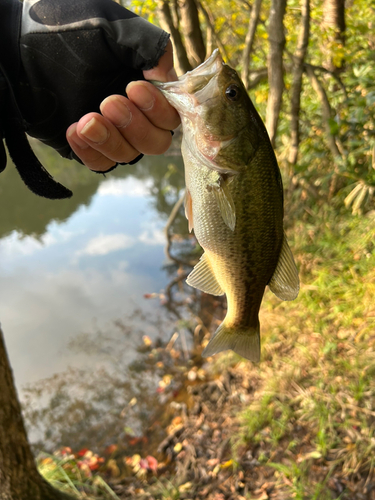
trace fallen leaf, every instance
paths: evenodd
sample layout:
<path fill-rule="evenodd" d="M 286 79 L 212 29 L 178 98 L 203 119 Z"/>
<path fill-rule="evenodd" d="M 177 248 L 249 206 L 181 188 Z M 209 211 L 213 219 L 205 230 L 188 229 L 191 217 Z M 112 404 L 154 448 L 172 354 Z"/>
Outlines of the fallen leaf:
<path fill-rule="evenodd" d="M 177 443 L 174 447 L 173 450 L 177 453 L 178 453 L 182 450 L 182 446 L 183 447 L 181 443 Z"/>
<path fill-rule="evenodd" d="M 143 342 L 144 342 L 145 346 L 150 347 L 148 346 L 152 345 L 152 341 L 150 337 L 146 335 L 145 334 L 142 338 Z"/>
<path fill-rule="evenodd" d="M 156 472 L 158 468 L 158 463 L 157 459 L 152 456 L 148 455 L 146 458 L 146 459 L 148 462 L 149 469 L 154 472 Z"/>

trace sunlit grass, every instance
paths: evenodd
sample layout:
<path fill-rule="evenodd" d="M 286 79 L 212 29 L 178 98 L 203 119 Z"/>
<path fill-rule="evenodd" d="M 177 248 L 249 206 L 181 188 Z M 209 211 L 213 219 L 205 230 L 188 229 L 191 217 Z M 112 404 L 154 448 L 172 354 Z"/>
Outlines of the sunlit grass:
<path fill-rule="evenodd" d="M 37 460 L 38 469 L 40 474 L 55 488 L 78 499 L 92 500 L 96 499 L 111 500 L 119 500 L 119 498 L 100 475 L 96 473 L 92 473 L 88 467 L 82 467 L 81 462 L 75 456 L 64 453 L 57 453 L 53 455 L 42 454 Z"/>
<path fill-rule="evenodd" d="M 324 493 L 326 483 L 333 472 L 347 478 L 359 473 L 371 478 L 374 471 L 375 441 L 375 351 L 375 222 L 373 218 L 328 219 L 310 229 L 298 224 L 290 238 L 301 275 L 302 286 L 299 297 L 295 302 L 281 303 L 268 292 L 266 296 L 261 317 L 263 348 L 263 361 L 257 368 L 249 367 L 249 378 L 255 372 L 261 379 L 261 384 L 251 404 L 240 414 L 241 426 L 240 434 L 233 439 L 235 453 L 241 446 L 262 443 L 262 462 L 275 469 L 289 495 L 296 499 L 332 498 L 330 492 Z M 314 470 L 314 465 L 325 472 L 323 477 Z"/>

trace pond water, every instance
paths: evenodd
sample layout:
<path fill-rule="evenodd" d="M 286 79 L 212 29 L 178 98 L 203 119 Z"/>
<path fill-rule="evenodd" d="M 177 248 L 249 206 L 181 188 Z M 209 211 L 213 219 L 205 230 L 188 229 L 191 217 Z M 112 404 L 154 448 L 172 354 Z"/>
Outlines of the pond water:
<path fill-rule="evenodd" d="M 23 184 L 11 162 L 0 176 L 0 319 L 18 390 L 22 398 L 22 387 L 63 370 L 68 366 L 81 366 L 89 360 L 81 353 L 73 352 L 67 348 L 68 342 L 78 334 L 95 330 L 118 320 L 124 321 L 139 308 L 149 318 L 154 317 L 160 308 L 158 302 L 145 300 L 144 293 L 157 292 L 170 281 L 164 253 L 165 239 L 163 229 L 172 208 L 181 195 L 184 186 L 182 161 L 180 157 L 147 157 L 135 166 L 121 166 L 105 177 L 89 172 L 84 166 L 62 159 L 51 150 L 34 145 L 43 163 L 53 176 L 74 192 L 70 200 L 49 201 L 32 194 Z M 138 318 L 143 331 L 147 332 L 148 327 L 146 319 Z M 134 353 L 129 349 L 128 355 L 130 361 Z M 89 362 L 95 364 L 91 356 Z"/>

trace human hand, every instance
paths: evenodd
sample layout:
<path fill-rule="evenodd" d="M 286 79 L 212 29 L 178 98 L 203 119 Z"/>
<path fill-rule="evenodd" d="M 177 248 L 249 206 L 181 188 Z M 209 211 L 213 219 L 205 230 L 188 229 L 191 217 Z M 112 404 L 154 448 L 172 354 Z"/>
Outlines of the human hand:
<path fill-rule="evenodd" d="M 171 140 L 169 129 L 175 128 L 179 120 L 176 113 L 160 93 L 142 78 L 170 79 L 173 66 L 172 51 L 167 33 L 111 0 L 22 0 L 8 0 L 0 3 L 0 40 L 7 49 L 0 57 L 1 67 L 1 79 L 0 106 L 6 113 L 1 116 L 0 129 L 18 171 L 27 186 L 36 194 L 52 199 L 69 198 L 72 193 L 52 178 L 30 149 L 25 133 L 53 148 L 62 156 L 70 159 L 82 157 L 89 168 L 105 171 L 116 163 L 139 158 L 141 153 L 160 153 L 167 148 Z M 0 146 L 0 173 L 6 166 L 4 151 Z M 68 128 L 70 139 L 78 155 L 74 153 L 66 137 Z M 126 124 L 126 107 L 119 113 L 118 108 L 125 104 L 129 113 Z M 127 99 L 123 95 L 130 82 Z M 145 96 L 146 89 L 150 94 L 150 101 Z"/>
<path fill-rule="evenodd" d="M 85 165 L 92 170 L 102 172 L 109 170 L 118 163 L 130 163 L 141 154 L 162 154 L 169 148 L 172 138 L 170 131 L 177 127 L 180 122 L 179 114 L 167 101 L 160 91 L 150 83 L 146 81 L 137 81 L 129 83 L 126 89 L 128 98 L 121 95 L 111 95 L 102 102 L 100 108 L 101 113 L 89 113 L 83 116 L 78 122 L 71 125 L 67 131 L 67 139 L 72 149 Z M 143 72 L 145 80 L 171 81 L 176 80 L 177 76 L 173 67 L 173 58 L 172 45 L 170 40 L 164 54 L 155 68 Z"/>

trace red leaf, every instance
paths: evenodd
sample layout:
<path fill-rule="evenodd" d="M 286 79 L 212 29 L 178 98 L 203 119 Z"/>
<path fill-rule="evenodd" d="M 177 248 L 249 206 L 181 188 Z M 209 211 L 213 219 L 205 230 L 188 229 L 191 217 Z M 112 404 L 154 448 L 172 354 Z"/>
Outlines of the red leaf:
<path fill-rule="evenodd" d="M 89 448 L 84 448 L 80 450 L 79 450 L 76 455 L 80 457 L 84 456 L 89 450 L 87 449 Z"/>
<path fill-rule="evenodd" d="M 142 469 L 146 469 L 147 470 L 149 469 L 149 465 L 147 460 L 145 459 L 141 459 L 139 463 L 139 464 Z"/>
<path fill-rule="evenodd" d="M 148 466 L 151 471 L 155 472 L 157 471 L 158 463 L 157 459 L 152 456 L 147 456 L 146 459 L 148 463 Z"/>
<path fill-rule="evenodd" d="M 113 454 L 116 450 L 117 452 L 118 446 L 114 444 L 107 446 L 106 450 L 105 448 L 105 453 L 108 454 Z"/>

